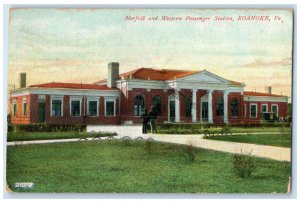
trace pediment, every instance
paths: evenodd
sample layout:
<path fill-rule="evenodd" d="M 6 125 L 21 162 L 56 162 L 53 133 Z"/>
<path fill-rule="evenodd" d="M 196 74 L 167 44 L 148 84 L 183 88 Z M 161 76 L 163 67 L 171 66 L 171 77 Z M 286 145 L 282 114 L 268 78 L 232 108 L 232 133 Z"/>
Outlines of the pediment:
<path fill-rule="evenodd" d="M 194 82 L 209 83 L 226 84 L 230 83 L 229 82 L 229 81 L 208 71 L 205 70 L 198 73 L 184 77 L 181 78 L 176 81 L 190 82 Z"/>

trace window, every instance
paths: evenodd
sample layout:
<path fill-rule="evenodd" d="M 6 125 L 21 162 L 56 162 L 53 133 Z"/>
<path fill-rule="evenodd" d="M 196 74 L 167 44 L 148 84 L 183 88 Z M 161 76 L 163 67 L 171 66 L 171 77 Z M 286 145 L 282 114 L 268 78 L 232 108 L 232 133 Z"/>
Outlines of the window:
<path fill-rule="evenodd" d="M 13 101 L 13 116 L 16 117 L 17 115 L 17 105 L 16 101 Z"/>
<path fill-rule="evenodd" d="M 216 112 L 217 116 L 223 116 L 224 114 L 224 102 L 223 98 L 218 98 L 217 101 L 216 108 Z"/>
<path fill-rule="evenodd" d="M 63 116 L 63 111 L 62 113 L 63 107 L 63 99 L 61 98 L 51 98 L 51 116 Z"/>
<path fill-rule="evenodd" d="M 157 113 L 157 115 L 161 115 L 161 97 L 157 95 L 158 96 L 154 96 L 152 100 L 152 105 L 153 105 L 155 110 Z"/>
<path fill-rule="evenodd" d="M 192 101 L 190 97 L 185 97 L 185 103 L 186 117 L 191 117 L 192 105 Z"/>
<path fill-rule="evenodd" d="M 262 104 L 261 109 L 261 113 L 267 113 L 268 111 L 268 105 L 266 104 Z"/>
<path fill-rule="evenodd" d="M 27 115 L 27 100 L 25 99 L 23 99 L 23 108 L 22 115 L 25 116 Z"/>
<path fill-rule="evenodd" d="M 272 105 L 272 112 L 275 113 L 275 114 L 278 118 L 278 105 L 276 104 L 277 105 Z"/>
<path fill-rule="evenodd" d="M 87 101 L 88 105 L 87 107 L 88 115 L 91 116 L 98 116 L 98 100 L 89 100 Z"/>
<path fill-rule="evenodd" d="M 71 111 L 71 116 L 80 116 L 81 114 L 81 99 L 70 99 L 71 103 L 71 109 L 70 107 Z"/>
<path fill-rule="evenodd" d="M 257 117 L 257 104 L 250 104 L 250 117 L 253 118 Z"/>
<path fill-rule="evenodd" d="M 104 115 L 109 116 L 114 116 L 115 114 L 114 110 L 115 104 L 115 102 L 113 101 L 106 101 L 105 104 L 105 110 L 106 114 Z"/>
<path fill-rule="evenodd" d="M 231 115 L 234 116 L 238 116 L 238 99 L 237 98 L 233 98 L 231 101 Z"/>
<path fill-rule="evenodd" d="M 141 116 L 144 112 L 144 99 L 142 95 L 137 95 L 134 100 L 134 115 L 137 116 Z"/>

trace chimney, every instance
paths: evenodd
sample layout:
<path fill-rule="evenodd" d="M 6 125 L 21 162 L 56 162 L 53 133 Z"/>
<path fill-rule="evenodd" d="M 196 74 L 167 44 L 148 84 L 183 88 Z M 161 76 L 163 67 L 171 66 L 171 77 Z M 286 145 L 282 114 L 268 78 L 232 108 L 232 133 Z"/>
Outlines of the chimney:
<path fill-rule="evenodd" d="M 20 88 L 25 88 L 26 86 L 26 73 L 20 73 L 19 82 Z"/>
<path fill-rule="evenodd" d="M 271 94 L 272 94 L 272 87 L 270 85 L 268 88 L 268 93 Z"/>
<path fill-rule="evenodd" d="M 108 63 L 108 69 L 107 82 L 107 86 L 110 87 L 116 87 L 116 80 L 120 79 L 119 78 L 119 63 L 117 62 L 112 62 Z"/>

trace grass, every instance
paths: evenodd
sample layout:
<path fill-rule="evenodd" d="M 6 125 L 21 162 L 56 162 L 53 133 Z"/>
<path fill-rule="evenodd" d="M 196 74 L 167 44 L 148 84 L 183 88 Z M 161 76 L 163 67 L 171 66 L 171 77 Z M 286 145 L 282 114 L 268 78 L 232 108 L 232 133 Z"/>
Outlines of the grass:
<path fill-rule="evenodd" d="M 7 137 L 7 141 L 20 141 L 39 140 L 44 140 L 59 139 L 84 138 L 91 137 L 95 137 L 95 134 L 83 132 L 37 132 L 26 132 L 22 133 L 9 133 Z M 99 134 L 103 137 L 112 136 L 116 135 L 114 133 L 100 132 L 102 133 L 97 133 L 97 135 Z"/>
<path fill-rule="evenodd" d="M 290 171 L 290 163 L 257 158 L 253 159 L 257 167 L 250 178 L 238 178 L 233 171 L 233 154 L 224 153 L 196 148 L 194 151 L 196 160 L 189 162 L 186 158 L 186 146 L 154 142 L 151 151 L 145 150 L 145 141 L 134 141 L 129 145 L 125 145 L 124 141 L 108 140 L 82 142 L 13 146 L 7 146 L 7 181 L 9 186 L 13 191 L 20 192 L 95 192 L 111 193 L 113 192 L 126 193 L 238 193 L 286 193 Z M 16 189 L 12 186 L 17 182 L 33 182 L 36 186 L 32 189 Z"/>
<path fill-rule="evenodd" d="M 175 128 L 158 128 L 158 133 L 161 134 L 203 134 L 204 132 L 204 130 L 213 131 L 217 132 L 222 130 L 222 128 L 221 127 L 217 128 L 216 127 L 208 128 L 179 128 L 173 127 Z M 286 132 L 291 132 L 291 129 L 288 127 L 252 127 L 248 128 L 242 127 L 230 127 L 230 131 L 233 133 L 263 133 L 270 132 L 277 133 L 281 133 L 284 128 L 285 133 Z"/>
<path fill-rule="evenodd" d="M 284 135 L 278 134 L 248 134 L 246 135 L 232 135 L 216 136 L 212 136 L 208 137 L 209 139 L 226 141 L 235 142 L 245 143 L 249 143 L 265 145 L 277 146 L 282 147 L 291 147 L 291 134 Z"/>

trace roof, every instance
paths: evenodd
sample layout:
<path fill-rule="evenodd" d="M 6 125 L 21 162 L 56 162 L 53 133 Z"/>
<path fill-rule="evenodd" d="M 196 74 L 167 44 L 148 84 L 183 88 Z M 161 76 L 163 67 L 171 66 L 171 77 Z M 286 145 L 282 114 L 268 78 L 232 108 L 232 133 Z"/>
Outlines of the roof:
<path fill-rule="evenodd" d="M 238 82 L 230 80 L 230 82 L 229 80 L 230 84 L 235 85 L 243 85 L 243 83 Z"/>
<path fill-rule="evenodd" d="M 287 96 L 272 94 L 266 93 L 256 92 L 248 91 L 244 91 L 244 96 L 263 96 L 278 97 L 287 97 Z"/>
<path fill-rule="evenodd" d="M 172 80 L 179 78 L 185 77 L 193 74 L 203 72 L 201 71 L 181 70 L 162 69 L 146 68 L 139 68 L 119 75 L 119 79 L 126 78 L 136 79 L 145 80 L 155 80 L 159 81 Z M 96 84 L 103 84 L 107 82 L 107 79 L 103 79 L 93 83 Z M 229 81 L 231 85 L 243 85 L 243 83 L 238 82 L 229 80 L 231 81 Z"/>
<path fill-rule="evenodd" d="M 56 82 L 52 82 L 50 83 L 38 84 L 34 85 L 30 85 L 29 87 L 38 88 L 59 88 L 76 89 L 85 89 L 102 90 L 119 90 L 116 88 L 112 88 L 108 87 L 105 85 L 88 84 L 74 83 L 64 83 Z"/>
<path fill-rule="evenodd" d="M 125 73 L 121 74 L 120 76 L 126 78 L 126 77 L 130 77 L 134 79 L 151 80 L 156 80 L 160 81 L 169 80 L 180 78 L 194 74 L 200 72 L 198 71 L 187 71 L 179 70 L 161 69 L 145 68 L 141 68 Z"/>
<path fill-rule="evenodd" d="M 119 75 L 119 79 L 124 78 L 138 79 L 145 80 L 155 80 L 159 81 L 172 80 L 177 78 L 181 78 L 187 76 L 200 72 L 201 71 L 192 71 L 176 70 L 164 69 L 144 68 L 139 68 Z M 100 83 L 104 83 L 106 82 L 105 78 L 104 80 L 102 80 L 95 82 L 95 84 Z"/>

